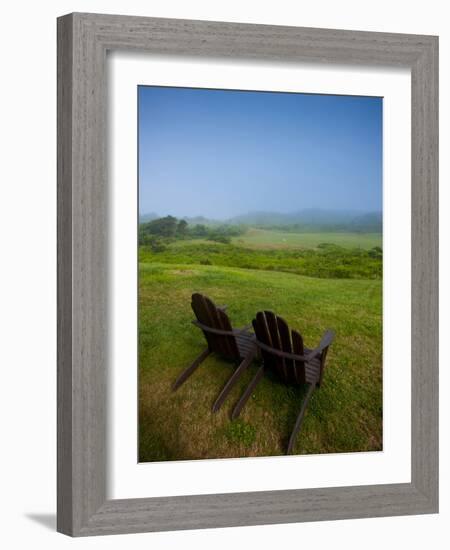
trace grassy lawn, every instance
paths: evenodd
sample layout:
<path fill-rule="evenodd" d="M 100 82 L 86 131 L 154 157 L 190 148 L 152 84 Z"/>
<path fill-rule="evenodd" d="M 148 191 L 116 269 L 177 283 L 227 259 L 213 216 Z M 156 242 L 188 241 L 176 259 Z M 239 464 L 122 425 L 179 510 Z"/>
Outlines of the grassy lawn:
<path fill-rule="evenodd" d="M 298 233 L 252 228 L 243 235 L 233 239 L 234 243 L 245 247 L 282 249 L 285 248 L 314 248 L 323 243 L 335 244 L 339 246 L 348 248 L 357 247 L 368 249 L 378 246 L 382 247 L 382 237 L 381 233 L 351 233 L 347 232 L 323 233 Z"/>
<path fill-rule="evenodd" d="M 139 254 L 140 262 L 145 263 L 157 262 L 171 264 L 190 264 L 210 265 L 226 267 L 235 267 L 268 271 L 280 271 L 313 277 L 328 278 L 380 279 L 382 267 L 381 257 L 372 255 L 373 251 L 366 250 L 361 247 L 347 248 L 333 244 L 319 245 L 319 248 L 250 248 L 232 243 L 227 244 L 210 241 L 196 239 L 194 240 L 177 240 L 166 245 L 163 249 L 156 252 L 147 246 L 141 246 Z"/>
<path fill-rule="evenodd" d="M 327 453 L 380 450 L 382 445 L 382 278 L 350 279 L 316 278 L 273 270 L 243 268 L 226 265 L 202 265 L 189 253 L 177 263 L 175 258 L 180 256 L 181 248 L 172 256 L 169 250 L 156 255 L 141 250 L 139 270 L 139 393 L 140 461 L 149 461 L 279 455 L 283 454 L 300 406 L 304 389 L 283 385 L 272 376 L 262 380 L 238 419 L 230 422 L 230 411 L 258 367 L 254 364 L 234 389 L 217 415 L 211 412 L 212 403 L 233 371 L 233 365 L 211 355 L 176 393 L 169 388 L 177 376 L 206 346 L 202 333 L 191 324 L 190 296 L 194 290 L 206 294 L 219 304 L 227 304 L 230 317 L 235 327 L 248 324 L 259 309 L 270 309 L 282 315 L 292 327 L 301 331 L 307 346 L 314 347 L 325 328 L 333 328 L 337 335 L 328 355 L 323 385 L 313 394 L 295 450 L 296 454 Z"/>

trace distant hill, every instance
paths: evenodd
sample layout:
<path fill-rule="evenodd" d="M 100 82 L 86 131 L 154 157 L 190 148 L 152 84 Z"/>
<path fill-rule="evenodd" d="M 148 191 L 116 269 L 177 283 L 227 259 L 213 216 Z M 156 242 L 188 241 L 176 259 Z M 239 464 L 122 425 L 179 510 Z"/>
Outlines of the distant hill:
<path fill-rule="evenodd" d="M 263 211 L 255 211 L 233 217 L 225 220 L 213 219 L 202 216 L 189 217 L 185 216 L 180 218 L 185 220 L 190 226 L 201 225 L 209 226 L 236 225 L 243 225 L 267 228 L 277 228 L 302 232 L 339 231 L 345 232 L 380 233 L 382 229 L 382 212 L 368 212 L 316 209 L 304 209 L 294 212 L 286 213 Z M 140 215 L 139 222 L 143 223 L 150 222 L 160 217 L 155 213 L 148 213 Z"/>
<path fill-rule="evenodd" d="M 199 224 L 204 225 L 221 225 L 225 222 L 223 220 L 211 219 L 207 218 L 203 216 L 187 217 L 185 216 L 181 218 L 186 221 L 189 225 L 195 225 Z"/>
<path fill-rule="evenodd" d="M 382 232 L 382 212 L 367 212 L 332 210 L 312 209 L 304 209 L 290 213 L 268 212 L 261 211 L 251 212 L 231 218 L 226 222 L 232 224 L 240 224 L 270 227 L 296 226 L 299 229 L 305 230 L 342 231 Z"/>
<path fill-rule="evenodd" d="M 353 218 L 349 226 L 350 227 L 355 227 L 354 231 L 363 229 L 367 232 L 382 232 L 382 212 L 373 212 L 357 216 Z"/>
<path fill-rule="evenodd" d="M 183 219 L 190 225 L 195 225 L 199 224 L 204 225 L 222 225 L 225 223 L 224 220 L 210 219 L 203 216 L 187 217 L 189 216 L 175 216 L 179 219 Z M 165 213 L 162 217 L 156 213 L 152 212 L 151 213 L 139 214 L 139 223 L 146 223 L 172 214 Z"/>
<path fill-rule="evenodd" d="M 157 213 L 151 212 L 150 213 L 140 214 L 139 217 L 139 223 L 145 223 L 159 218 L 159 216 Z"/>

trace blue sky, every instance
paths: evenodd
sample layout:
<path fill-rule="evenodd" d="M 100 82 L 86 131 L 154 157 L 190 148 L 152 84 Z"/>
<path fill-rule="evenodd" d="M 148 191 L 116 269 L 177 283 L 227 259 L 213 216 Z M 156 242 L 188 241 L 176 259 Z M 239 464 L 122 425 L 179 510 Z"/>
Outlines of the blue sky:
<path fill-rule="evenodd" d="M 155 212 L 160 215 L 193 216 L 201 215 L 212 218 L 223 219 L 251 211 L 293 212 L 307 208 L 370 211 L 380 211 L 382 207 L 382 98 L 269 92 L 254 92 L 139 86 L 139 213 Z"/>

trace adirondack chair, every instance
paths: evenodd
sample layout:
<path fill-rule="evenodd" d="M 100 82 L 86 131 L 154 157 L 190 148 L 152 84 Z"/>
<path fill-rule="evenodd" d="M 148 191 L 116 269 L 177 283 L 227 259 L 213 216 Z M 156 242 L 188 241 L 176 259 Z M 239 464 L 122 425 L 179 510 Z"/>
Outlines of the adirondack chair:
<path fill-rule="evenodd" d="M 233 330 L 225 306 L 220 307 L 215 305 L 208 297 L 198 293 L 193 293 L 191 305 L 197 319 L 191 322 L 202 330 L 207 343 L 207 348 L 195 359 L 193 363 L 180 374 L 171 389 L 177 390 L 211 353 L 216 353 L 226 359 L 234 362 L 239 365 L 218 396 L 212 408 L 213 412 L 217 412 L 227 396 L 239 378 L 258 354 L 258 349 L 255 343 L 254 334 L 250 332 L 252 325 Z"/>
<path fill-rule="evenodd" d="M 269 369 L 276 372 L 281 380 L 288 384 L 308 384 L 308 389 L 289 440 L 286 454 L 291 454 L 301 427 L 308 403 L 315 388 L 321 385 L 323 377 L 326 357 L 328 349 L 334 338 L 334 333 L 328 329 L 324 334 L 318 346 L 312 350 L 305 347 L 300 333 L 294 330 L 290 330 L 285 320 L 270 311 L 258 312 L 253 322 L 253 326 L 256 337 L 256 344 L 260 350 L 263 363 L 248 386 L 233 410 L 232 415 L 233 419 L 237 418 L 265 371 Z"/>

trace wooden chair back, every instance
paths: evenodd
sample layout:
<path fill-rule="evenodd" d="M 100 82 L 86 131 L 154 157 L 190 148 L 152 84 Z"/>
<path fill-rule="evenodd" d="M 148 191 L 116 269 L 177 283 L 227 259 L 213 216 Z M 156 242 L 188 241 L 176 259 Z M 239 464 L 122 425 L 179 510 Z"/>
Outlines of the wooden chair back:
<path fill-rule="evenodd" d="M 232 332 L 232 327 L 228 316 L 224 310 L 216 306 L 212 300 L 201 294 L 195 292 L 192 296 L 191 305 L 198 322 L 207 327 L 218 330 Z M 215 334 L 206 330 L 202 330 L 210 351 L 218 353 L 231 360 L 239 360 L 240 357 L 235 336 L 232 334 L 227 335 L 219 334 Z"/>
<path fill-rule="evenodd" d="M 288 325 L 284 319 L 270 311 L 257 312 L 253 325 L 254 331 L 258 341 L 273 349 L 273 351 L 261 348 L 261 352 L 265 367 L 274 370 L 285 383 L 302 384 L 306 382 L 305 365 L 305 361 L 284 358 L 276 355 L 276 350 L 297 355 L 304 355 L 304 346 L 302 337 L 299 332 L 292 330 L 290 332 Z"/>

